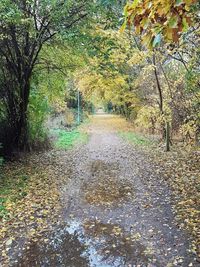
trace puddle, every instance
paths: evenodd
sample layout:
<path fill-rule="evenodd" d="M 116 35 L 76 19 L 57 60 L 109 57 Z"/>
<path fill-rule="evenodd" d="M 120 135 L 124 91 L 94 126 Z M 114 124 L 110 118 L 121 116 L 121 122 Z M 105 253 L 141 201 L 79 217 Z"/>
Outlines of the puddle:
<path fill-rule="evenodd" d="M 35 242 L 30 243 L 29 247 L 25 250 L 21 257 L 19 261 L 12 265 L 18 267 L 60 267 L 78 267 L 82 266 L 84 267 L 88 266 L 89 262 L 87 258 L 84 254 L 86 250 L 85 244 L 80 242 L 77 234 L 75 230 L 71 235 L 68 231 L 66 227 L 58 230 L 50 236 L 44 238 Z"/>
<path fill-rule="evenodd" d="M 141 265 L 142 267 L 151 266 L 160 266 L 158 265 L 147 265 L 153 260 L 153 253 L 140 242 L 140 237 L 131 233 L 127 233 L 118 224 L 103 223 L 97 220 L 87 220 L 82 225 L 79 221 L 71 220 L 70 225 L 57 230 L 49 237 L 42 239 L 36 243 L 31 243 L 28 249 L 24 251 L 23 255 L 19 262 L 11 265 L 17 267 L 48 267 L 46 266 L 55 267 L 83 267 L 87 266 L 94 267 L 111 267 L 126 266 L 128 267 Z"/>
<path fill-rule="evenodd" d="M 92 177 L 93 176 L 97 176 L 95 175 L 102 172 L 105 173 L 105 172 L 108 173 L 112 173 L 112 169 L 114 171 L 118 169 L 120 167 L 116 164 L 118 163 L 109 163 L 102 160 L 94 160 L 91 164 L 90 169 Z"/>
<path fill-rule="evenodd" d="M 114 179 L 111 178 L 107 179 L 99 179 L 98 182 L 93 184 L 88 187 L 87 186 L 87 191 L 85 193 L 85 199 L 87 203 L 95 205 L 115 205 L 128 200 L 134 196 L 132 187 L 128 185 L 124 185 L 123 183 L 117 182 Z"/>
<path fill-rule="evenodd" d="M 139 264 L 144 264 L 141 266 L 147 266 L 153 258 L 152 252 L 143 245 L 140 241 L 140 235 L 124 231 L 124 230 L 119 224 L 103 223 L 99 221 L 91 221 L 87 220 L 83 225 L 86 238 L 89 237 L 90 242 L 95 248 L 97 252 L 101 257 L 101 262 L 98 263 L 103 264 L 102 266 L 135 266 Z M 100 266 L 102 265 L 93 265 L 96 266 Z"/>
<path fill-rule="evenodd" d="M 99 160 L 95 160 L 90 166 L 91 172 L 90 170 L 91 176 L 90 183 L 84 185 L 83 190 L 85 193 L 85 199 L 87 203 L 94 205 L 115 205 L 128 200 L 133 199 L 134 195 L 134 190 L 132 185 L 126 181 L 126 183 L 122 180 L 119 179 L 118 174 L 119 174 L 118 170 L 119 166 L 115 163 L 107 163 L 103 161 Z"/>

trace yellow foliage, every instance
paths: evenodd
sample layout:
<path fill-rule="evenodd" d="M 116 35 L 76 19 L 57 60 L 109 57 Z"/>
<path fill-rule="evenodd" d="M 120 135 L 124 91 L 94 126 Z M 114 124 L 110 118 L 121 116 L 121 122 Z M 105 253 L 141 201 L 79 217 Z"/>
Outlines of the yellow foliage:
<path fill-rule="evenodd" d="M 137 118 L 135 122 L 136 125 L 143 128 L 144 129 L 150 129 L 151 127 L 155 127 L 160 115 L 160 112 L 158 108 L 147 106 L 145 106 L 141 108 L 138 113 Z"/>
<path fill-rule="evenodd" d="M 195 134 L 197 129 L 197 125 L 196 125 L 194 120 L 190 120 L 190 121 L 184 124 L 180 127 L 180 132 L 182 135 L 185 141 L 188 143 L 194 142 L 195 138 Z"/>
<path fill-rule="evenodd" d="M 75 119 L 74 115 L 71 110 L 67 108 L 67 110 L 65 107 L 65 116 L 64 117 L 66 126 L 67 125 L 72 125 L 73 124 Z"/>
<path fill-rule="evenodd" d="M 66 107 L 66 101 L 65 103 L 64 99 L 58 98 L 56 100 L 55 98 L 52 104 L 51 104 L 53 108 L 54 108 L 57 113 L 60 113 L 65 111 Z"/>
<path fill-rule="evenodd" d="M 145 62 L 143 61 L 145 61 L 148 56 L 149 58 L 149 53 L 148 55 L 146 51 L 140 51 L 136 50 L 133 54 L 131 58 L 129 59 L 128 63 L 131 65 L 135 65 L 140 64 Z"/>

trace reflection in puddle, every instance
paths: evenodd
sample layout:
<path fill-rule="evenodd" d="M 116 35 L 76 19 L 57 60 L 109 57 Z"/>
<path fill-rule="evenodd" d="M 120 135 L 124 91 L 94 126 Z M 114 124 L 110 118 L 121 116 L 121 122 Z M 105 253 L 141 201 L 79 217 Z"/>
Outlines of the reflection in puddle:
<path fill-rule="evenodd" d="M 69 233 L 66 228 L 62 228 L 57 231 L 47 238 L 41 239 L 36 243 L 34 242 L 30 244 L 28 249 L 27 249 L 18 263 L 11 266 L 26 267 L 58 267 L 56 266 L 63 267 L 77 267 L 84 266 L 82 267 L 88 266 L 88 262 L 87 257 L 83 256 L 85 252 L 86 248 L 84 244 L 80 242 L 76 231 L 72 234 Z"/>
<path fill-rule="evenodd" d="M 123 229 L 119 225 L 107 223 L 102 223 L 99 221 L 85 221 L 82 226 L 79 221 L 71 221 L 70 226 L 64 227 L 51 235 L 46 243 L 42 240 L 31 244 L 24 254 L 20 261 L 16 264 L 11 266 L 26 267 L 46 266 L 57 267 L 82 267 L 86 266 L 95 267 L 128 266 L 126 267 L 140 265 L 144 267 L 149 266 L 148 263 L 152 262 L 152 253 L 148 251 L 146 247 L 140 243 L 138 236 L 129 233 L 125 233 Z"/>
<path fill-rule="evenodd" d="M 85 234 L 87 238 L 88 235 L 92 243 L 94 244 L 98 254 L 101 255 L 101 262 L 104 262 L 104 266 L 135 266 L 135 264 L 144 264 L 141 266 L 147 266 L 149 262 L 152 258 L 152 254 L 139 242 L 140 236 L 135 234 L 125 233 L 123 229 L 119 225 L 115 224 L 109 224 L 111 223 L 106 224 L 99 221 L 86 221 L 84 224 Z M 96 266 L 101 266 L 100 264 Z"/>

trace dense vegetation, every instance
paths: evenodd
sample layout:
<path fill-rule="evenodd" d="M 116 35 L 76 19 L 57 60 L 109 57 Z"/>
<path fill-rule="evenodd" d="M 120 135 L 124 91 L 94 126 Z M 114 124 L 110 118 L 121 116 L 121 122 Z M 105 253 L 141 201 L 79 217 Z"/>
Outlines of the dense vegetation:
<path fill-rule="evenodd" d="M 84 110 L 92 111 L 94 106 L 104 106 L 105 110 L 121 114 L 132 121 L 138 130 L 158 135 L 164 139 L 171 128 L 169 141 L 173 143 L 173 137 L 177 137 L 187 143 L 197 144 L 200 130 L 199 115 L 199 63 L 200 59 L 199 40 L 200 27 L 199 22 L 199 6 L 198 1 L 187 1 L 183 0 L 175 1 L 130 1 L 125 7 L 126 1 L 33 1 L 21 1 L 3 0 L 0 5 L 0 134 L 1 154 L 9 156 L 14 152 L 22 150 L 29 150 L 47 139 L 47 132 L 45 128 L 45 122 L 50 114 L 69 113 L 69 108 L 77 108 L 77 89 L 82 92 L 81 104 Z"/>

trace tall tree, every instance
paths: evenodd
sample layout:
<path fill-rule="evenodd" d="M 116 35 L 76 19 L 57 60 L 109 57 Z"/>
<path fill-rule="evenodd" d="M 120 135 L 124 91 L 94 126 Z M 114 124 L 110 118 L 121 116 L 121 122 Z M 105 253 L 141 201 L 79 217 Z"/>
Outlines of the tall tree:
<path fill-rule="evenodd" d="M 9 150 L 15 148 L 25 148 L 28 144 L 28 135 L 27 112 L 30 90 L 31 77 L 35 66 L 37 62 L 40 51 L 45 43 L 50 42 L 56 34 L 60 34 L 65 35 L 71 28 L 82 20 L 87 16 L 89 1 L 85 0 L 71 1 L 58 1 L 16 0 L 3 0 L 0 4 L 0 84 L 1 82 L 0 100 L 4 107 L 6 114 L 7 124 L 5 134 L 1 138 L 0 142 L 4 142 Z"/>

